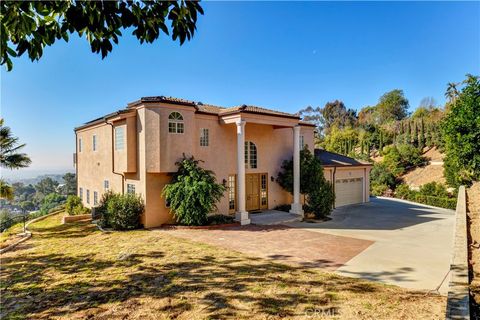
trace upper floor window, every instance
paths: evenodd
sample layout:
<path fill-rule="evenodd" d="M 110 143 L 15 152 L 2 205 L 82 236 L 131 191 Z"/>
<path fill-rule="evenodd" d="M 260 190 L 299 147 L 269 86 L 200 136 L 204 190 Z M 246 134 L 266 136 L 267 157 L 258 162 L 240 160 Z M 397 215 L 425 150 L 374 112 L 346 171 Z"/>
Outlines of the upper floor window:
<path fill-rule="evenodd" d="M 303 150 L 305 147 L 304 135 L 300 135 L 300 150 Z"/>
<path fill-rule="evenodd" d="M 205 128 L 201 128 L 200 135 L 200 146 L 209 146 L 209 129 Z"/>
<path fill-rule="evenodd" d="M 255 169 L 257 168 L 257 148 L 255 144 L 253 142 L 249 141 L 245 141 L 245 166 L 246 168 Z"/>
<path fill-rule="evenodd" d="M 178 112 L 171 112 L 169 116 L 168 123 L 169 129 L 169 133 L 175 133 L 180 134 L 184 133 L 184 125 L 183 116 Z"/>
<path fill-rule="evenodd" d="M 82 138 L 79 138 L 78 141 L 78 152 L 82 152 Z"/>
<path fill-rule="evenodd" d="M 125 141 L 125 128 L 123 127 L 116 127 L 115 130 L 115 150 L 122 150 L 124 149 Z"/>
<path fill-rule="evenodd" d="M 92 140 L 92 147 L 93 151 L 96 151 L 97 149 L 97 136 L 95 135 L 93 135 Z"/>
<path fill-rule="evenodd" d="M 127 184 L 127 193 L 131 194 L 135 194 L 135 185 L 133 184 Z"/>

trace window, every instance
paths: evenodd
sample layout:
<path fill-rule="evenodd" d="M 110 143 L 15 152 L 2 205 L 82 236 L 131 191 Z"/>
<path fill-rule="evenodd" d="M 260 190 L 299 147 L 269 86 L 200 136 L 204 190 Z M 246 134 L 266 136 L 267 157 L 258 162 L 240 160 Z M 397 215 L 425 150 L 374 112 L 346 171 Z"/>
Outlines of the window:
<path fill-rule="evenodd" d="M 115 130 L 115 150 L 122 150 L 124 149 L 125 139 L 125 128 L 123 127 L 116 127 Z"/>
<path fill-rule="evenodd" d="M 255 169 L 257 168 L 257 149 L 256 145 L 253 142 L 247 141 L 245 143 L 245 166 L 246 168 Z"/>
<path fill-rule="evenodd" d="M 303 150 L 305 148 L 304 135 L 300 135 L 300 150 Z"/>
<path fill-rule="evenodd" d="M 236 176 L 234 175 L 229 175 L 228 177 L 228 181 L 227 188 L 228 192 L 229 210 L 230 211 L 232 212 L 235 211 L 236 186 Z"/>
<path fill-rule="evenodd" d="M 261 174 L 261 184 L 260 195 L 261 209 L 266 208 L 268 207 L 267 190 L 267 174 Z"/>
<path fill-rule="evenodd" d="M 97 136 L 95 135 L 93 135 L 92 140 L 92 147 L 93 151 L 96 151 L 97 149 Z"/>
<path fill-rule="evenodd" d="M 200 135 L 200 146 L 209 146 L 209 129 L 205 128 L 201 128 Z"/>
<path fill-rule="evenodd" d="M 79 196 L 82 201 L 83 201 L 83 188 L 80 187 L 79 190 Z"/>
<path fill-rule="evenodd" d="M 133 184 L 127 184 L 127 193 L 131 194 L 135 194 L 135 185 Z"/>
<path fill-rule="evenodd" d="M 82 152 L 82 140 L 80 137 L 78 140 L 78 152 Z"/>
<path fill-rule="evenodd" d="M 93 196 L 94 205 L 98 205 L 98 195 L 97 191 L 94 191 Z"/>
<path fill-rule="evenodd" d="M 169 133 L 173 133 L 182 134 L 184 133 L 184 127 L 183 116 L 178 112 L 171 112 L 169 116 L 168 124 L 169 128 Z"/>
<path fill-rule="evenodd" d="M 90 202 L 90 192 L 87 188 L 86 193 L 86 203 L 89 204 Z"/>
<path fill-rule="evenodd" d="M 104 190 L 108 190 L 109 188 L 109 180 L 104 180 Z"/>

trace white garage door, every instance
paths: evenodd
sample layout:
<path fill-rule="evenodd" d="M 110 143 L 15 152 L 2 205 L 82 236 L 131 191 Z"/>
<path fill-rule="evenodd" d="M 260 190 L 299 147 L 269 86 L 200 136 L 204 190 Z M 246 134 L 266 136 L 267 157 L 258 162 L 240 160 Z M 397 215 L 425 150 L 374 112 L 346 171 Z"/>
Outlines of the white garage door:
<path fill-rule="evenodd" d="M 336 198 L 335 202 L 335 206 L 338 207 L 351 204 L 363 202 L 363 178 L 350 178 L 348 179 L 336 179 L 335 184 L 335 194 Z"/>

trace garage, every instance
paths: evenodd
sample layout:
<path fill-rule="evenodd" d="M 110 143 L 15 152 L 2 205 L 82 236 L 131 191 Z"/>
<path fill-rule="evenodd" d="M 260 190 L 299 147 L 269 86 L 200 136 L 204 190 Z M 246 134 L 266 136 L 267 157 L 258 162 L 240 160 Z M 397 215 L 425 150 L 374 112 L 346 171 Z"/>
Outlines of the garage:
<path fill-rule="evenodd" d="M 324 172 L 325 178 L 333 184 L 335 196 L 335 207 L 339 207 L 354 204 L 368 202 L 369 200 L 369 195 L 370 181 L 369 177 L 372 166 L 370 163 L 352 158 L 339 154 L 320 149 L 315 149 L 315 156 L 321 161 Z"/>
<path fill-rule="evenodd" d="M 339 207 L 341 206 L 364 202 L 363 199 L 363 178 L 352 178 L 350 179 L 336 179 L 335 182 L 335 189 L 334 187 L 336 197 L 335 202 L 335 207 Z"/>

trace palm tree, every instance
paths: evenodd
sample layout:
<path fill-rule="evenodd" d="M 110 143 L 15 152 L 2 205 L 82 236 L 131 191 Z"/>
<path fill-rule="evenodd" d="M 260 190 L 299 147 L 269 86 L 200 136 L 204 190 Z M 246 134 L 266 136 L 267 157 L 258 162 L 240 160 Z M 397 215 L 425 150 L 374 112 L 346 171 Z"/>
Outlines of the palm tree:
<path fill-rule="evenodd" d="M 17 169 L 27 167 L 31 162 L 30 158 L 24 153 L 19 152 L 26 144 L 19 144 L 18 138 L 13 136 L 9 127 L 4 126 L 4 119 L 0 119 L 0 167 L 10 169 Z M 13 199 L 13 188 L 7 184 L 4 180 L 0 179 L 0 198 L 9 200 Z"/>
<path fill-rule="evenodd" d="M 11 169 L 17 169 L 21 168 L 28 167 L 31 162 L 30 158 L 24 153 L 19 152 L 26 144 L 19 144 L 18 138 L 13 136 L 9 127 L 4 126 L 4 119 L 0 119 L 0 167 Z"/>
<path fill-rule="evenodd" d="M 455 102 L 455 101 L 459 94 L 457 87 L 458 83 L 455 83 L 451 82 L 447 84 L 447 89 L 445 95 L 446 98 L 449 99 L 449 102 Z"/>

